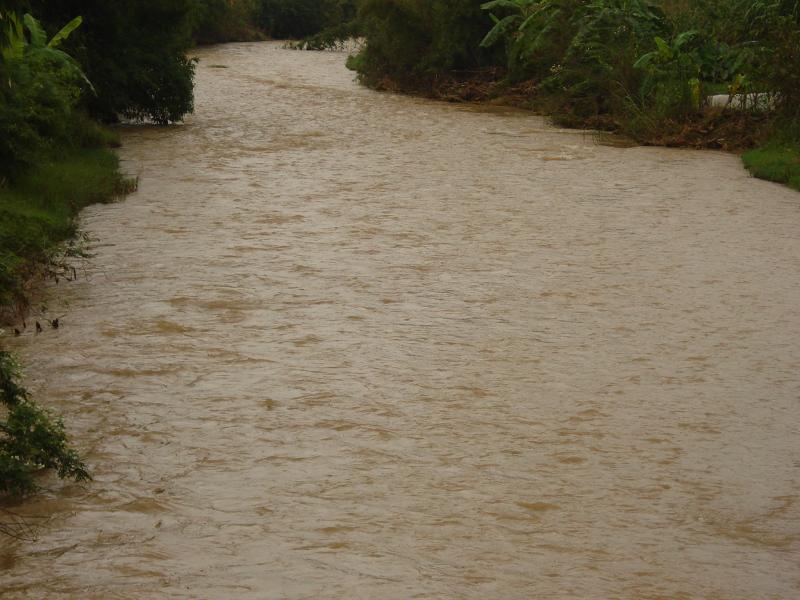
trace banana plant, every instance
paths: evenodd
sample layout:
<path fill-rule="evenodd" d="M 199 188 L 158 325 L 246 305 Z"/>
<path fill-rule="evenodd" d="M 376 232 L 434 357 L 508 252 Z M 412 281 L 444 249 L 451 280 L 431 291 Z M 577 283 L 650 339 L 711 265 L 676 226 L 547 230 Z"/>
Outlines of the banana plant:
<path fill-rule="evenodd" d="M 0 48 L 0 56 L 4 62 L 9 62 L 14 59 L 22 58 L 25 49 L 26 41 L 22 23 L 14 13 L 10 13 L 6 14 L 0 13 L 0 20 L 3 24 Z"/>
<path fill-rule="evenodd" d="M 679 59 L 685 54 L 683 50 L 685 45 L 699 36 L 698 32 L 694 30 L 690 30 L 682 33 L 675 37 L 671 44 L 659 36 L 654 36 L 654 41 L 656 45 L 656 49 L 641 56 L 634 65 L 634 68 L 639 68 L 646 69 L 655 64 L 663 65 Z"/>
<path fill-rule="evenodd" d="M 655 49 L 641 56 L 634 64 L 634 68 L 643 70 L 647 76 L 643 87 L 662 88 L 670 81 L 675 82 L 682 91 L 677 94 L 688 104 L 692 110 L 698 110 L 703 103 L 702 83 L 700 79 L 701 67 L 701 61 L 697 52 L 688 46 L 699 37 L 699 33 L 693 29 L 677 35 L 670 43 L 658 36 L 654 36 Z"/>
<path fill-rule="evenodd" d="M 40 22 L 31 15 L 26 13 L 21 20 L 13 12 L 1 15 L 6 23 L 4 43 L 0 51 L 4 63 L 22 60 L 27 56 L 37 55 L 51 59 L 65 66 L 88 85 L 94 92 L 93 86 L 83 72 L 75 59 L 58 48 L 83 21 L 81 16 L 75 17 L 48 41 L 46 33 Z"/>

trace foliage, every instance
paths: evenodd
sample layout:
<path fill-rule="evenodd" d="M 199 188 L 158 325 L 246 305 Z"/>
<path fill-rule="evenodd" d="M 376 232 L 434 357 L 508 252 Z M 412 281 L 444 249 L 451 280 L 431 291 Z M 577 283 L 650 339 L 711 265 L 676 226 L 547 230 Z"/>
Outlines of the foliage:
<path fill-rule="evenodd" d="M 516 80 L 531 77 L 544 78 L 553 72 L 557 73 L 566 50 L 575 35 L 579 18 L 585 2 L 581 0 L 547 0 L 540 2 L 533 0 L 497 0 L 493 2 L 484 3 L 481 8 L 488 11 L 495 25 L 482 40 L 481 46 L 488 47 L 503 41 L 506 46 L 507 60 L 510 76 Z M 493 13 L 499 9 L 510 13 L 501 19 Z"/>
<path fill-rule="evenodd" d="M 800 119 L 800 0 L 759 0 L 745 3 L 742 28 L 754 41 L 752 67 L 748 75 L 762 91 L 775 92 L 779 107 L 784 114 L 796 119 Z"/>
<path fill-rule="evenodd" d="M 632 65 L 642 52 L 652 45 L 654 37 L 667 31 L 668 27 L 663 12 L 655 3 L 648 0 L 508 0 L 495 0 L 482 5 L 483 10 L 506 9 L 513 13 L 501 19 L 494 15 L 495 26 L 485 37 L 482 44 L 487 46 L 507 39 L 509 68 L 513 77 L 535 77 L 542 80 L 542 88 L 552 94 L 560 96 L 572 111 L 585 115 L 608 112 L 616 99 L 627 96 L 629 90 L 638 88 L 640 77 Z"/>
<path fill-rule="evenodd" d="M 779 145 L 771 145 L 755 149 L 744 154 L 742 158 L 745 165 L 752 174 L 759 178 L 785 184 L 800 192 L 800 146 L 790 147 Z"/>
<path fill-rule="evenodd" d="M 704 100 L 701 79 L 702 62 L 697 50 L 691 47 L 693 42 L 698 36 L 698 32 L 690 30 L 682 33 L 669 42 L 658 36 L 654 38 L 656 49 L 641 56 L 633 66 L 647 73 L 640 90 L 641 102 L 651 104 L 659 114 L 671 116 L 684 116 L 690 112 L 699 110 Z"/>
<path fill-rule="evenodd" d="M 33 476 L 41 469 L 54 469 L 59 477 L 85 481 L 91 478 L 88 470 L 75 451 L 69 446 L 62 421 L 54 417 L 37 405 L 20 383 L 20 372 L 18 364 L 10 353 L 0 350 L 0 405 L 5 413 L 5 418 L 0 421 L 0 494 L 19 495 L 28 494 L 38 489 Z"/>
<path fill-rule="evenodd" d="M 119 174 L 119 161 L 115 154 L 103 148 L 70 148 L 61 159 L 46 159 L 29 169 L 12 184 L 0 190 L 0 308 L 25 305 L 24 284 L 35 267 L 50 265 L 62 242 L 76 233 L 74 218 L 82 208 L 92 203 L 109 201 L 132 190 L 136 183 Z M 95 125 L 87 119 L 87 126 L 81 130 L 75 130 L 75 137 L 89 146 L 108 141 L 109 133 L 97 131 Z"/>
<path fill-rule="evenodd" d="M 83 26 L 67 41 L 68 50 L 83 66 L 97 93 L 84 98 L 85 105 L 92 114 L 108 121 L 115 121 L 120 116 L 137 119 L 148 119 L 161 124 L 177 121 L 193 110 L 193 86 L 194 64 L 185 54 L 192 43 L 194 0 L 138 0 L 130 2 L 109 2 L 105 0 L 30 0 L 35 12 L 48 25 L 62 23 L 76 14 L 83 15 Z"/>
<path fill-rule="evenodd" d="M 322 51 L 323 50 L 334 50 L 346 48 L 348 44 L 356 40 L 360 37 L 360 28 L 358 20 L 354 18 L 352 20 L 346 21 L 333 26 L 328 27 L 313 35 L 308 36 L 297 42 L 289 45 L 292 48 L 302 50 Z"/>
<path fill-rule="evenodd" d="M 261 35 L 255 26 L 259 5 L 259 0 L 195 0 L 192 13 L 192 25 L 193 39 L 200 44 L 207 44 L 237 41 L 250 41 L 260 39 Z"/>
<path fill-rule="evenodd" d="M 4 14 L 2 22 L 5 42 L 1 49 L 3 76 L 0 82 L 0 178 L 14 178 L 56 143 L 64 143 L 69 137 L 74 108 L 83 88 L 91 86 L 73 58 L 57 47 L 82 23 L 80 17 L 73 19 L 48 42 L 44 31 L 39 22 L 27 13 L 22 20 L 13 14 Z"/>
<path fill-rule="evenodd" d="M 271 37 L 277 39 L 296 39 L 303 38 L 317 34 L 328 28 L 333 27 L 352 20 L 355 14 L 355 0 L 259 0 L 256 15 L 256 23 Z"/>
<path fill-rule="evenodd" d="M 656 4 L 648 0 L 595 0 L 583 6 L 576 23 L 577 27 L 558 69 L 545 83 L 551 89 L 559 91 L 578 113 L 588 115 L 609 112 L 616 109 L 621 100 L 638 88 L 642 79 L 633 65 L 637 58 L 652 45 L 655 37 L 666 32 L 668 27 L 663 14 Z"/>
<path fill-rule="evenodd" d="M 290 46 L 296 49 L 311 50 L 323 50 L 344 48 L 349 43 L 361 37 L 361 28 L 357 13 L 356 0 L 337 0 L 336 8 L 329 13 L 326 26 L 319 31 L 305 37 Z"/>
<path fill-rule="evenodd" d="M 351 61 L 363 81 L 374 84 L 387 76 L 412 87 L 429 85 L 440 74 L 450 71 L 466 71 L 497 64 L 501 58 L 497 50 L 481 48 L 480 42 L 492 21 L 480 9 L 480 0 L 363 0 L 359 9 L 361 32 L 367 42 L 358 60 Z"/>

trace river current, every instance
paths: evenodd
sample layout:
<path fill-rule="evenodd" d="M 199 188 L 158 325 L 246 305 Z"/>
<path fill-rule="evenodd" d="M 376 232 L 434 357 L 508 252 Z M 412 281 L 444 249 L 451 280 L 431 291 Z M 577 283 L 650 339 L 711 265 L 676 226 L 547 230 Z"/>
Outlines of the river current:
<path fill-rule="evenodd" d="M 553 128 L 542 117 L 510 109 L 447 104 L 375 92 L 359 86 L 344 65 L 345 54 L 291 51 L 273 43 L 227 45 L 198 51 L 196 113 L 180 126 L 126 128 L 120 153 L 126 171 L 140 177 L 139 191 L 119 203 L 90 207 L 81 217 L 96 256 L 80 267 L 78 282 L 59 284 L 48 311 L 63 313 L 61 328 L 6 341 L 22 354 L 36 399 L 60 412 L 96 479 L 86 486 L 45 479 L 46 491 L 14 509 L 42 523 L 36 542 L 1 541 L 0 595 L 8 598 L 501 599 L 788 599 L 800 596 L 800 194 L 747 176 L 736 156 L 723 153 L 600 145 L 592 133 Z"/>

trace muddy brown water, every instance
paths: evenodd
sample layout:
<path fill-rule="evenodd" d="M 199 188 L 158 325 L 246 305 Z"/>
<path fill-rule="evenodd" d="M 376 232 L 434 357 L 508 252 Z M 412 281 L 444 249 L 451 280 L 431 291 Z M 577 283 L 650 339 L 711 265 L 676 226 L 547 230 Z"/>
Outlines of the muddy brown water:
<path fill-rule="evenodd" d="M 181 127 L 129 129 L 121 153 L 127 171 L 141 176 L 140 191 L 117 204 L 92 207 L 82 217 L 96 249 L 78 282 L 57 288 L 65 306 L 62 328 L 7 341 L 23 354 L 36 396 L 62 413 L 96 477 L 91 486 L 44 481 L 48 489 L 16 510 L 47 519 L 36 542 L 1 542 L 0 589 L 8 598 L 624 598 L 788 599 L 800 597 L 800 290 L 800 193 L 748 177 L 732 154 L 597 145 L 592 134 L 551 128 L 539 117 L 511 110 L 449 105 L 369 91 L 355 84 L 341 54 L 292 52 L 269 43 L 215 47 L 199 52 L 197 112 Z"/>

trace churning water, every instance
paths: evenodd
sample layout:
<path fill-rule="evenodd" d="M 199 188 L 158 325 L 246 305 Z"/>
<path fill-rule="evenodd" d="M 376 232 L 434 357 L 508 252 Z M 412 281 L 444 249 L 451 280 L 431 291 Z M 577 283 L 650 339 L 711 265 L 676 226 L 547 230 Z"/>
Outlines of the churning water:
<path fill-rule="evenodd" d="M 513 110 L 450 105 L 372 92 L 355 84 L 341 54 L 297 52 L 261 42 L 200 50 L 196 114 L 179 127 L 129 129 L 121 152 L 127 171 L 141 176 L 140 190 L 119 204 L 91 207 L 82 224 L 95 239 L 95 256 L 78 282 L 56 290 L 68 302 L 60 329 L 10 340 L 25 357 L 37 397 L 62 413 L 96 477 L 90 486 L 48 482 L 49 490 L 16 510 L 49 519 L 36 542 L 6 544 L 0 551 L 0 587 L 8 598 L 200 598 L 743 599 L 800 597 L 800 194 L 747 176 L 735 156 L 720 153 L 600 146 L 589 133 L 551 128 L 542 118 Z"/>

